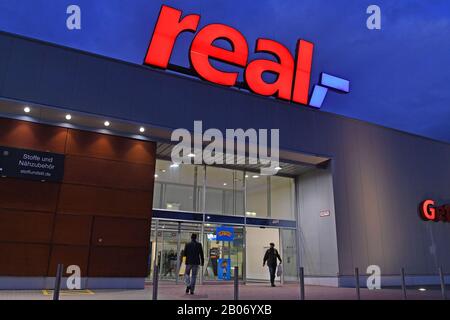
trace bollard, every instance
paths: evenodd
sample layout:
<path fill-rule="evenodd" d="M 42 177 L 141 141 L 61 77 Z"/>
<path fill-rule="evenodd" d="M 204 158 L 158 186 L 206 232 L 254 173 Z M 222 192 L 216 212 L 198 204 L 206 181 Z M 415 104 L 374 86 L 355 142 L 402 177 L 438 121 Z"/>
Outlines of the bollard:
<path fill-rule="evenodd" d="M 406 284 L 405 277 L 405 271 L 403 267 L 401 269 L 401 282 L 403 295 L 403 299 L 406 300 L 407 300 Z"/>
<path fill-rule="evenodd" d="M 239 300 L 239 281 L 238 266 L 235 266 L 234 269 L 234 300 Z"/>
<path fill-rule="evenodd" d="M 446 294 L 446 290 L 445 277 L 442 266 L 440 267 L 439 268 L 439 272 L 441 288 L 442 299 L 445 300 L 447 299 Z"/>
<path fill-rule="evenodd" d="M 300 283 L 300 300 L 305 300 L 305 293 L 304 276 L 304 268 L 302 267 L 300 267 L 299 277 Z"/>
<path fill-rule="evenodd" d="M 356 267 L 355 270 L 355 280 L 356 288 L 357 300 L 360 300 L 361 298 L 360 293 L 360 289 L 359 272 L 359 268 Z"/>
<path fill-rule="evenodd" d="M 158 274 L 159 272 L 159 268 L 157 264 L 155 263 L 154 267 L 153 276 L 153 285 L 152 300 L 157 300 L 158 290 L 158 282 L 159 278 Z"/>
<path fill-rule="evenodd" d="M 61 284 L 62 275 L 63 273 L 63 264 L 58 264 L 57 266 L 57 270 L 55 279 L 55 283 L 53 295 L 53 300 L 59 300 Z"/>

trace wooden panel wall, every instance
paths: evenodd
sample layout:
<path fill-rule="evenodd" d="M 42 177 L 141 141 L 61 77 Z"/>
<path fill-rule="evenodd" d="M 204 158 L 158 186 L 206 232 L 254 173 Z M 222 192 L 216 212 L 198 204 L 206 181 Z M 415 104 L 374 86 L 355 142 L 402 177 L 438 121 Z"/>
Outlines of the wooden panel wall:
<path fill-rule="evenodd" d="M 50 126 L 15 120 L 0 118 L 0 145 L 66 154 L 64 176 L 62 183 L 38 182 L 20 179 L 0 178 L 0 258 L 0 276 L 55 276 L 57 263 L 80 265 L 83 276 L 100 277 L 146 277 L 148 260 L 155 161 L 155 143 Z"/>

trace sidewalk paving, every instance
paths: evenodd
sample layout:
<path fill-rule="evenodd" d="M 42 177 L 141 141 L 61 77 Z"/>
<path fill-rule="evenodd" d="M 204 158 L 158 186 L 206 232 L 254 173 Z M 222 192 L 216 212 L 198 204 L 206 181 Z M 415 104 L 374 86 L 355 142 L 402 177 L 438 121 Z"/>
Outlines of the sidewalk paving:
<path fill-rule="evenodd" d="M 230 284 L 212 284 L 198 285 L 194 295 L 186 295 L 184 291 L 185 286 L 169 283 L 160 283 L 158 295 L 158 300 L 233 300 L 234 287 Z M 239 296 L 240 300 L 299 300 L 299 288 L 298 284 L 284 284 L 273 288 L 266 284 L 257 283 L 259 284 L 248 284 L 239 286 Z M 152 285 L 147 285 L 143 290 L 122 290 L 118 289 L 104 290 L 91 290 L 92 292 L 84 291 L 67 293 L 63 290 L 60 299 L 63 300 L 152 300 Z M 353 288 L 337 288 L 318 286 L 305 286 L 305 295 L 307 300 L 352 300 L 356 299 L 356 290 Z M 52 291 L 26 290 L 4 290 L 0 292 L 0 300 L 52 300 Z M 376 290 L 370 290 L 361 288 L 361 299 L 366 300 L 401 300 L 403 296 L 401 289 L 395 288 Z M 441 299 L 441 291 L 437 288 L 430 288 L 426 291 L 420 291 L 416 288 L 410 288 L 407 292 L 408 299 L 418 299 L 437 300 Z"/>

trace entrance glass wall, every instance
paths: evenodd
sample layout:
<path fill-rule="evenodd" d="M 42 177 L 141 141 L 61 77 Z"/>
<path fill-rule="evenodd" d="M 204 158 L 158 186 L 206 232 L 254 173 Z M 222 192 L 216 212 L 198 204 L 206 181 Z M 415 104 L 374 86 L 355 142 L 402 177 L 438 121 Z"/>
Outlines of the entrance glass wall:
<path fill-rule="evenodd" d="M 209 166 L 182 164 L 175 167 L 170 161 L 158 160 L 156 162 L 153 208 L 174 211 L 201 212 L 214 214 L 295 220 L 294 208 L 295 196 L 295 185 L 294 178 L 278 176 L 264 176 L 257 173 Z M 205 199 L 202 198 L 205 193 Z"/>
<path fill-rule="evenodd" d="M 280 176 L 264 176 L 257 173 L 210 166 L 182 164 L 178 166 L 172 165 L 170 161 L 157 160 L 156 164 L 153 208 L 163 213 L 162 218 L 154 219 L 152 223 L 151 252 L 149 272 L 150 277 L 155 263 L 159 265 L 159 279 L 181 282 L 185 266 L 181 257 L 184 246 L 189 241 L 192 233 L 196 233 L 204 248 L 205 262 L 200 278 L 206 281 L 225 281 L 233 278 L 233 266 L 239 266 L 239 279 L 260 280 L 269 280 L 268 269 L 262 267 L 263 255 L 273 241 L 283 258 L 285 281 L 297 280 L 297 264 L 296 233 L 295 229 L 285 229 L 281 227 L 259 227 L 254 224 L 285 220 L 295 227 L 295 187 L 293 178 Z M 233 240 L 217 239 L 217 228 L 222 226 L 233 227 Z M 191 213 L 201 216 L 196 218 L 197 223 L 169 218 L 173 211 L 174 217 Z M 216 220 L 209 220 L 209 215 L 217 217 Z"/>
<path fill-rule="evenodd" d="M 240 171 L 214 167 L 206 167 L 206 188 L 205 211 L 212 214 L 231 215 L 244 215 L 244 197 L 245 189 L 244 172 Z"/>
<path fill-rule="evenodd" d="M 159 279 L 182 282 L 185 269 L 185 262 L 182 257 L 185 244 L 191 241 L 191 234 L 196 232 L 204 250 L 205 264 L 202 272 L 203 280 L 208 281 L 225 281 L 234 279 L 233 267 L 238 266 L 240 280 L 269 280 L 269 275 L 267 267 L 262 267 L 263 258 L 266 251 L 269 247 L 270 242 L 274 243 L 283 260 L 283 281 L 297 281 L 297 254 L 295 238 L 296 231 L 292 229 L 256 227 L 252 226 L 224 225 L 204 223 L 202 236 L 202 223 L 194 223 L 160 220 L 154 220 L 152 228 L 149 281 L 152 276 L 155 263 L 159 265 Z M 222 240 L 217 238 L 217 232 L 220 228 L 231 229 L 233 233 L 232 240 Z"/>
<path fill-rule="evenodd" d="M 170 161 L 161 160 L 157 160 L 155 170 L 155 180 L 153 202 L 153 208 L 170 210 L 175 211 L 179 211 L 198 212 L 202 210 L 201 201 L 205 166 L 183 164 L 175 167 Z"/>

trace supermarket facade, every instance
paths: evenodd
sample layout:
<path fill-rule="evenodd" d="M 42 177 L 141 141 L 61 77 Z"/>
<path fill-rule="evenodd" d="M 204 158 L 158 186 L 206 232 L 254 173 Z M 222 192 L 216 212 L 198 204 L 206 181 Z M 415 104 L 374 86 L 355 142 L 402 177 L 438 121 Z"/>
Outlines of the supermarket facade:
<path fill-rule="evenodd" d="M 269 273 L 262 266 L 262 257 L 270 242 L 275 243 L 284 261 L 283 281 L 297 281 L 299 267 L 304 267 L 307 283 L 337 286 L 352 286 L 354 267 L 359 267 L 363 276 L 368 265 L 378 265 L 383 276 L 381 285 L 398 284 L 399 269 L 405 268 L 410 282 L 427 284 L 439 282 L 437 269 L 441 266 L 450 270 L 450 222 L 450 145 L 445 143 L 328 113 L 290 101 L 260 96 L 254 92 L 265 89 L 257 84 L 246 88 L 213 83 L 192 75 L 123 62 L 2 32 L 0 36 L 0 140 L 2 177 L 0 183 L 0 288 L 51 288 L 58 263 L 80 266 L 83 286 L 89 288 L 142 288 L 158 264 L 160 280 L 179 281 L 184 268 L 179 254 L 192 233 L 197 233 L 205 249 L 205 265 L 201 272 L 201 281 L 226 281 L 217 270 L 223 260 L 239 268 L 239 277 L 244 281 L 266 281 Z M 206 128 L 279 129 L 279 169 L 276 175 L 261 175 L 260 166 L 253 164 L 220 165 L 190 164 L 173 165 L 170 155 L 174 145 L 170 138 L 173 130 L 180 128 L 191 130 L 198 119 Z M 23 171 L 21 164 L 32 168 Z"/>

